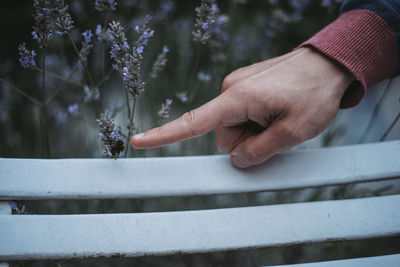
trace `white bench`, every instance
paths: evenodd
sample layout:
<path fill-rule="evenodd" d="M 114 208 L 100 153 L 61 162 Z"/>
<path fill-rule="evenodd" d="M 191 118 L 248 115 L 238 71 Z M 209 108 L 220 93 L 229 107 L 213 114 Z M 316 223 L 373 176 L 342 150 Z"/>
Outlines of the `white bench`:
<path fill-rule="evenodd" d="M 396 179 L 400 178 L 400 140 L 388 142 L 280 153 L 264 165 L 243 171 L 232 168 L 228 156 L 213 156 L 123 159 L 114 160 L 104 159 L 66 159 L 52 160 L 30 159 L 0 159 L 0 205 L 0 262 L 19 260 L 59 259 L 120 256 L 124 257 L 222 251 L 236 249 L 284 246 L 296 244 L 365 239 L 400 235 L 400 195 L 260 206 L 187 211 L 109 214 L 51 215 L 12 215 L 7 200 L 50 199 L 93 199 L 148 198 L 222 194 L 284 190 L 339 185 Z M 400 254 L 374 257 L 295 265 L 290 266 L 349 266 L 376 266 L 377 261 L 381 266 L 400 266 Z"/>

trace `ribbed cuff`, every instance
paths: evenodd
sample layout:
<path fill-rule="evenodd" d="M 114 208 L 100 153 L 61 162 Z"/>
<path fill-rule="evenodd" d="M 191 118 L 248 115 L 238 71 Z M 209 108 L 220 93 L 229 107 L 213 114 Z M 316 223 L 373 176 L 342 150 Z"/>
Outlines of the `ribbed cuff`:
<path fill-rule="evenodd" d="M 310 46 L 343 65 L 353 74 L 358 82 L 351 85 L 343 96 L 341 104 L 341 108 L 347 108 L 358 104 L 365 94 L 366 88 L 392 76 L 395 71 L 397 63 L 397 39 L 395 34 L 388 25 L 382 18 L 371 11 L 367 10 L 353 10 L 342 14 L 337 20 L 327 26 L 299 47 Z"/>

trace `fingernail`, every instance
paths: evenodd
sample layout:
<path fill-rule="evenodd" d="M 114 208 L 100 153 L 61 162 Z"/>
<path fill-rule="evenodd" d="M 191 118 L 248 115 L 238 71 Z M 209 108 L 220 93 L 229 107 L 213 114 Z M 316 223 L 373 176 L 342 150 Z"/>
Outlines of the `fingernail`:
<path fill-rule="evenodd" d="M 131 138 L 135 139 L 139 139 L 143 137 L 144 135 L 144 133 L 140 133 L 135 135 Z"/>
<path fill-rule="evenodd" d="M 237 155 L 233 155 L 231 156 L 233 164 L 238 167 L 241 168 L 247 167 L 246 166 L 246 165 L 244 161 Z"/>

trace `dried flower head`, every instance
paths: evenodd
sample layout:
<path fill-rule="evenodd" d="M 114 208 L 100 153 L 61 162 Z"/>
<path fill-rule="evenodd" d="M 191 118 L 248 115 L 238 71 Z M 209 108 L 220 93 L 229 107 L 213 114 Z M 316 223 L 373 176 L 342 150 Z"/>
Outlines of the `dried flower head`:
<path fill-rule="evenodd" d="M 26 214 L 33 214 L 27 210 L 25 204 L 24 204 L 19 201 L 19 203 L 18 203 L 14 201 L 9 201 L 8 204 L 10 206 L 12 213 L 12 214 L 16 215 L 15 214 L 21 215 Z"/>
<path fill-rule="evenodd" d="M 35 0 L 33 6 L 34 10 L 33 12 L 34 24 L 32 33 L 32 37 L 39 43 L 40 47 L 47 47 L 49 40 L 53 38 L 54 34 L 50 14 L 51 4 L 49 0 Z"/>
<path fill-rule="evenodd" d="M 171 106 L 173 101 L 170 99 L 166 99 L 165 103 L 162 103 L 161 108 L 158 112 L 159 121 L 161 121 L 169 118 L 171 110 Z"/>
<path fill-rule="evenodd" d="M 73 28 L 73 22 L 69 13 L 68 12 L 68 7 L 63 0 L 35 0 L 33 5 L 34 9 L 33 16 L 34 20 L 34 24 L 32 33 L 32 37 L 39 43 L 40 47 L 47 47 L 49 40 L 53 39 L 55 35 L 61 35 L 71 31 Z"/>
<path fill-rule="evenodd" d="M 102 12 L 107 12 L 114 11 L 116 10 L 116 6 L 117 4 L 115 0 L 96 0 L 95 3 L 95 9 Z"/>
<path fill-rule="evenodd" d="M 203 81 L 201 82 L 206 82 L 206 83 L 211 81 L 212 78 L 211 75 L 202 71 L 198 72 L 197 76 L 198 80 Z"/>
<path fill-rule="evenodd" d="M 112 120 L 108 111 L 106 110 L 103 114 L 102 112 L 100 119 L 97 120 L 100 133 L 99 132 L 98 137 L 102 143 L 105 148 L 104 150 L 104 154 L 115 159 L 117 158 L 124 149 L 125 145 L 121 138 L 121 132 L 119 126 L 115 124 L 114 120 Z"/>
<path fill-rule="evenodd" d="M 176 94 L 176 96 L 179 100 L 180 102 L 185 103 L 188 101 L 188 93 L 185 91 L 181 92 L 180 92 Z"/>
<path fill-rule="evenodd" d="M 35 58 L 36 54 L 34 50 L 27 50 L 26 47 L 25 43 L 21 43 L 18 48 L 19 56 L 19 61 L 22 67 L 27 68 L 32 68 L 36 67 L 36 65 Z"/>
<path fill-rule="evenodd" d="M 152 67 L 151 78 L 155 79 L 156 78 L 157 78 L 164 69 L 166 65 L 168 60 L 167 58 L 167 54 L 169 51 L 168 47 L 166 46 L 164 46 L 161 53 L 157 56 L 157 58 Z"/>
<path fill-rule="evenodd" d="M 144 22 L 141 26 L 137 25 L 135 27 L 135 31 L 136 31 L 138 35 L 138 39 L 136 40 L 135 45 L 138 49 L 143 49 L 143 47 L 147 45 L 149 38 L 153 37 L 154 35 L 154 29 L 153 31 L 150 27 L 150 23 L 152 18 L 150 15 L 146 15 Z"/>
<path fill-rule="evenodd" d="M 124 86 L 129 93 L 135 98 L 139 97 L 144 90 L 145 84 L 142 80 L 140 72 L 141 72 L 143 57 L 143 48 L 147 43 L 148 38 L 152 36 L 153 34 L 148 25 L 151 17 L 147 15 L 144 23 L 141 27 L 137 27 L 137 31 L 139 34 L 138 40 L 135 42 L 136 46 L 130 47 L 125 36 L 124 30 L 120 23 L 114 21 L 110 23 L 110 33 L 112 36 L 112 44 L 110 54 L 115 63 L 113 66 L 121 75 L 123 79 Z"/>
<path fill-rule="evenodd" d="M 215 39 L 225 39 L 226 37 L 224 32 L 222 28 L 229 19 L 225 16 L 219 14 L 219 9 L 216 0 L 202 0 L 200 6 L 195 9 L 196 14 L 197 16 L 195 24 L 195 29 L 192 33 L 194 40 L 206 44 Z"/>
<path fill-rule="evenodd" d="M 78 116 L 79 114 L 79 107 L 77 103 L 75 103 L 68 106 L 68 113 L 73 116 Z"/>
<path fill-rule="evenodd" d="M 68 33 L 72 31 L 73 27 L 73 21 L 68 11 L 68 5 L 65 5 L 64 1 L 62 0 L 55 0 L 54 2 L 54 6 L 52 14 L 54 21 L 55 30 L 57 35 L 60 35 Z"/>
<path fill-rule="evenodd" d="M 98 101 L 100 98 L 100 92 L 98 88 L 96 87 L 92 89 L 91 89 L 87 86 L 85 86 L 83 90 L 84 92 L 84 97 L 83 99 L 85 103 Z"/>
<path fill-rule="evenodd" d="M 92 40 L 93 35 L 91 31 L 89 30 L 87 30 L 82 33 L 83 40 L 82 38 L 81 46 L 82 45 L 80 52 L 80 57 L 85 61 L 87 61 L 88 55 L 89 57 L 90 52 L 93 47 Z"/>
<path fill-rule="evenodd" d="M 109 29 L 107 28 L 103 29 L 102 25 L 100 24 L 99 23 L 96 27 L 95 33 L 97 37 L 98 40 L 105 42 L 109 40 L 112 40 L 113 36 L 111 34 Z"/>
<path fill-rule="evenodd" d="M 192 33 L 193 39 L 201 43 L 210 47 L 212 52 L 211 58 L 213 62 L 219 62 L 224 61 L 226 57 L 223 51 L 223 47 L 225 43 L 229 40 L 228 35 L 226 31 L 226 26 L 229 19 L 227 16 L 220 14 L 218 5 L 216 0 L 202 0 L 200 6 L 195 9 L 197 16 L 195 24 L 195 29 Z"/>

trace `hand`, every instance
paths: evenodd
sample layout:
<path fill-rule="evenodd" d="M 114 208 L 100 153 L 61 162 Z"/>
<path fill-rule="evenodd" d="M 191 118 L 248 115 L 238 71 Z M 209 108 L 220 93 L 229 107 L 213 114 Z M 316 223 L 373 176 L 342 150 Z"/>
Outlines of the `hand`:
<path fill-rule="evenodd" d="M 216 128 L 216 139 L 218 148 L 222 151 L 231 153 L 231 159 L 234 165 L 240 168 L 244 168 L 264 162 L 273 155 L 289 147 L 296 145 L 321 133 L 333 120 L 339 108 L 341 99 L 346 89 L 354 79 L 352 74 L 335 62 L 310 48 L 300 48 L 288 54 L 238 69 L 227 76 L 223 82 L 221 95 L 202 106 L 185 114 L 179 118 L 162 126 L 150 130 L 132 137 L 131 144 L 137 148 L 149 148 L 156 147 L 204 134 Z"/>

